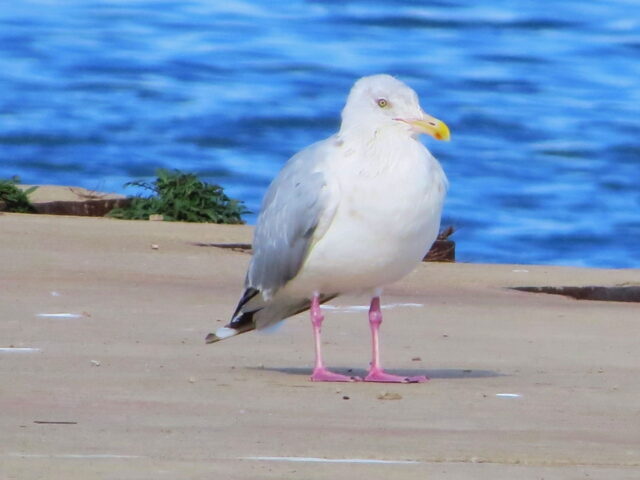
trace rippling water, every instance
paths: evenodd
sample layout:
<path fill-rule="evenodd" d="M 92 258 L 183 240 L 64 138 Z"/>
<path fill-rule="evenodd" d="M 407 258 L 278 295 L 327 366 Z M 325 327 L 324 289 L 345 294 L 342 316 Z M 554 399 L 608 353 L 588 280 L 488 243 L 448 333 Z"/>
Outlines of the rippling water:
<path fill-rule="evenodd" d="M 375 2 L 369 0 L 257 1 L 16 0 L 0 5 L 0 178 L 19 175 L 25 183 L 53 183 L 124 192 L 123 182 L 152 176 L 158 166 L 193 172 L 221 185 L 255 211 L 271 178 L 293 152 L 336 131 L 345 95 L 356 78 L 381 71 L 396 75 L 419 91 L 424 109 L 447 122 L 452 130 L 452 143 L 426 142 L 442 163 L 452 183 L 443 223 L 455 225 L 459 260 L 477 262 L 509 262 L 640 268 L 640 4 L 635 0 L 566 0 L 562 2 L 479 0 L 471 3 L 458 0 Z"/>

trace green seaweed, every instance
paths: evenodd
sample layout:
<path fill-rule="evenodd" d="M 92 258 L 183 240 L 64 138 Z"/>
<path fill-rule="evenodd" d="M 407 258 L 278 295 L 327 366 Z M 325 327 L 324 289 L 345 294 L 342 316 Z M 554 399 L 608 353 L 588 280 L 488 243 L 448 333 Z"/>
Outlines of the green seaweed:
<path fill-rule="evenodd" d="M 0 210 L 17 213 L 36 213 L 36 210 L 29 200 L 28 195 L 38 188 L 34 186 L 24 191 L 15 186 L 20 183 L 19 177 L 15 176 L 10 179 L 0 179 Z"/>
<path fill-rule="evenodd" d="M 162 215 L 164 221 L 176 221 L 210 223 L 241 224 L 245 222 L 240 217 L 248 212 L 241 201 L 229 198 L 224 192 L 221 186 L 204 182 L 195 175 L 175 170 L 158 169 L 156 173 L 157 177 L 153 182 L 139 181 L 129 182 L 124 186 L 136 186 L 153 193 L 147 197 L 139 196 L 133 197 L 129 206 L 112 210 L 107 216 L 123 219 L 149 219 L 149 215 Z"/>

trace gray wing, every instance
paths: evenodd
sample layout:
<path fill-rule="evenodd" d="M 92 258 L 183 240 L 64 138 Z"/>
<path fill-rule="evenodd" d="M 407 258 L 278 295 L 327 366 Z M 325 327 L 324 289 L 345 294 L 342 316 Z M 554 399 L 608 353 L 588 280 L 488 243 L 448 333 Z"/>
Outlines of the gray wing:
<path fill-rule="evenodd" d="M 331 140 L 326 140 L 312 145 L 293 156 L 274 180 L 266 193 L 254 235 L 253 247 L 254 251 L 245 282 L 245 288 L 260 290 L 265 298 L 269 298 L 298 273 L 308 253 L 316 227 L 329 205 L 327 182 L 322 169 Z"/>
<path fill-rule="evenodd" d="M 328 183 L 323 169 L 326 165 L 334 143 L 331 138 L 312 145 L 291 158 L 270 186 L 265 196 L 254 235 L 253 254 L 245 280 L 245 290 L 229 323 L 206 337 L 208 344 L 255 329 L 265 327 L 309 308 L 310 301 L 308 297 L 294 298 L 275 294 L 287 283 L 298 274 L 308 254 L 314 240 L 326 232 L 336 210 L 338 199 L 336 195 L 330 195 L 331 187 Z M 337 295 L 324 293 L 320 298 L 321 302 L 327 301 Z"/>

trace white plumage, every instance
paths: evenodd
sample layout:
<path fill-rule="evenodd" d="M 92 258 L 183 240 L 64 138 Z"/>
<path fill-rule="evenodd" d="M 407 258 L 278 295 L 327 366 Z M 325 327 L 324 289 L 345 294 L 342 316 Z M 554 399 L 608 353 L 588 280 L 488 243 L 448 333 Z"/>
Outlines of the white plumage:
<path fill-rule="evenodd" d="M 373 297 L 369 316 L 373 339 L 373 357 L 370 371 L 364 380 L 391 382 L 425 381 L 426 377 L 400 377 L 383 372 L 379 362 L 378 330 L 382 318 L 379 307 L 379 295 L 384 286 L 405 276 L 419 263 L 436 239 L 447 185 L 446 177 L 438 162 L 417 139 L 419 133 L 427 133 L 439 139 L 449 140 L 449 131 L 444 123 L 424 113 L 413 90 L 390 75 L 376 75 L 358 80 L 352 88 L 343 111 L 341 128 L 338 133 L 303 150 L 291 158 L 271 185 L 265 197 L 254 237 L 254 254 L 246 276 L 245 291 L 230 323 L 206 339 L 210 343 L 256 328 L 262 328 L 310 308 L 316 343 L 316 363 L 311 379 L 318 381 L 347 381 L 356 379 L 328 371 L 324 366 L 320 348 L 321 303 L 345 292 L 371 290 Z"/>

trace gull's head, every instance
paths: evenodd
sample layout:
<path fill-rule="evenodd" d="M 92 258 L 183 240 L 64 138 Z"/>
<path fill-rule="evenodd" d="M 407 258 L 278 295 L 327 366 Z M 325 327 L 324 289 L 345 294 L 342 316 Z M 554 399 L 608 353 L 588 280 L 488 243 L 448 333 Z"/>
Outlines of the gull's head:
<path fill-rule="evenodd" d="M 342 122 L 341 131 L 356 129 L 374 131 L 390 129 L 400 132 L 405 132 L 409 135 L 414 137 L 421 133 L 425 133 L 439 140 L 450 140 L 449 129 L 445 123 L 425 113 L 420 106 L 418 97 L 414 90 L 402 82 L 389 75 L 380 74 L 361 78 L 355 83 L 350 92 L 345 106 L 342 112 Z"/>

